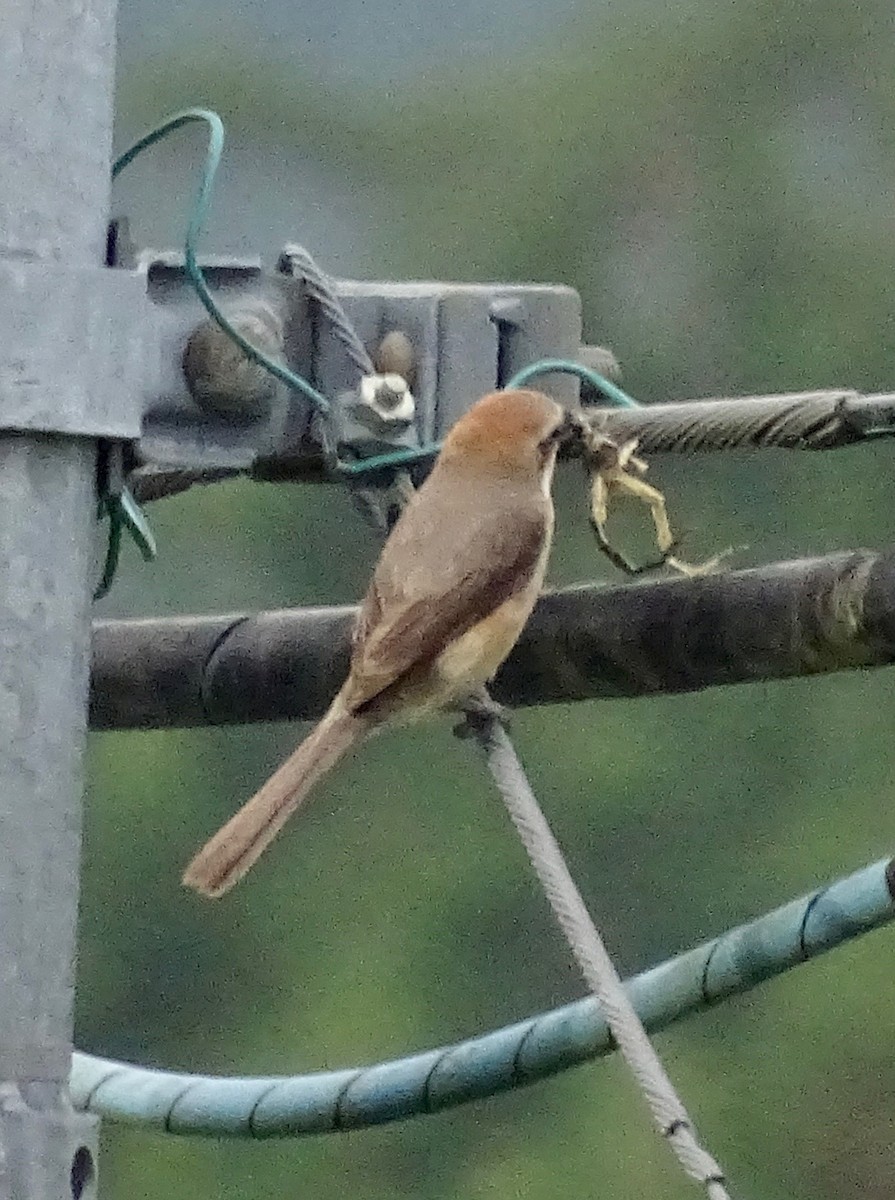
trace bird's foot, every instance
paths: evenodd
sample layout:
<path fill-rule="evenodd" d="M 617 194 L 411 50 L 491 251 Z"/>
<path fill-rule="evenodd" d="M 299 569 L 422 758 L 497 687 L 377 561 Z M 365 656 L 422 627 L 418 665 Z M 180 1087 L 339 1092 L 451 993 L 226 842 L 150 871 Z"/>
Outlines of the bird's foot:
<path fill-rule="evenodd" d="M 454 735 L 461 739 L 469 738 L 495 721 L 506 729 L 510 722 L 510 712 L 506 707 L 493 700 L 484 688 L 483 688 L 463 699 L 458 705 L 464 715 L 463 720 L 456 725 L 453 730 Z"/>

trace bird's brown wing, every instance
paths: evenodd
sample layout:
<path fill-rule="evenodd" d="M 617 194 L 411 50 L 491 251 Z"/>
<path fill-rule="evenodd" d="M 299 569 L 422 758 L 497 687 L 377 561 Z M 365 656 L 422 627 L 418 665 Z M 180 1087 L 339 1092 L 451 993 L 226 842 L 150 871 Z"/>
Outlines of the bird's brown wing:
<path fill-rule="evenodd" d="M 413 669 L 431 662 L 447 645 L 484 618 L 529 581 L 539 561 L 550 516 L 549 502 L 534 507 L 528 493 L 524 502 L 513 496 L 512 489 L 474 488 L 441 496 L 438 485 L 422 490 L 406 509 L 385 545 L 355 626 L 351 671 L 343 696 L 350 710 L 357 711 Z"/>

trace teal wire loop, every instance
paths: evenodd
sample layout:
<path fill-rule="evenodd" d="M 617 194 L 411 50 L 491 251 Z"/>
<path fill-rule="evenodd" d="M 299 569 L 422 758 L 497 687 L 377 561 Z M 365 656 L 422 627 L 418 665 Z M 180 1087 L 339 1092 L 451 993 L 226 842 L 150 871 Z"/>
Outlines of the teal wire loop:
<path fill-rule="evenodd" d="M 611 404 L 618 407 L 635 408 L 641 406 L 634 399 L 602 375 L 574 361 L 562 359 L 545 359 L 536 362 L 522 369 L 514 375 L 506 385 L 507 389 L 521 388 L 534 379 L 543 375 L 554 373 L 570 374 L 589 384 L 604 395 Z"/>
<path fill-rule="evenodd" d="M 229 321 L 216 304 L 196 258 L 196 248 L 209 208 L 212 188 L 222 155 L 224 143 L 224 128 L 220 117 L 212 110 L 196 107 L 173 115 L 156 128 L 147 133 L 116 159 L 112 169 L 113 179 L 142 152 L 184 125 L 194 122 L 206 123 L 209 131 L 208 146 L 197 192 L 190 213 L 184 251 L 187 274 L 199 299 L 211 317 L 248 358 L 257 363 L 290 388 L 302 393 L 324 417 L 333 410 L 330 401 L 301 376 L 279 363 L 250 343 Z M 328 456 L 332 473 L 351 478 L 393 470 L 432 460 L 439 452 L 442 443 L 434 443 L 418 448 L 405 448 L 357 460 L 339 460 L 330 449 Z M 600 391 L 611 403 L 625 407 L 635 407 L 636 402 L 607 379 L 585 367 L 569 360 L 547 359 L 534 363 L 516 374 L 506 386 L 510 388 L 521 387 L 530 380 L 547 373 L 575 374 Z"/>
<path fill-rule="evenodd" d="M 123 449 L 121 443 L 101 442 L 97 465 L 97 521 L 107 519 L 109 523 L 106 551 L 100 580 L 94 592 L 94 600 L 98 600 L 107 594 L 113 582 L 118 566 L 123 535 L 126 530 L 131 535 L 145 561 L 152 561 L 157 555 L 156 543 L 147 520 L 133 496 L 124 484 Z"/>
<path fill-rule="evenodd" d="M 209 314 L 246 355 L 291 388 L 300 392 L 325 416 L 330 412 L 330 402 L 305 380 L 268 356 L 251 344 L 228 320 L 215 303 L 197 260 L 196 249 L 208 211 L 214 179 L 220 163 L 224 144 L 224 128 L 220 117 L 213 111 L 201 108 L 191 108 L 175 114 L 141 137 L 114 161 L 111 172 L 113 180 L 141 153 L 186 124 L 200 122 L 208 125 L 209 135 L 208 146 L 199 185 L 189 217 L 184 253 L 187 274 L 199 299 Z M 93 599 L 98 599 L 107 594 L 116 575 L 124 530 L 131 534 L 145 561 L 156 558 L 156 545 L 147 520 L 128 489 L 124 486 L 114 494 L 101 494 L 99 501 L 99 517 L 109 519 L 109 532 L 103 571 Z"/>
<path fill-rule="evenodd" d="M 145 562 L 152 562 L 157 556 L 157 546 L 147 519 L 129 490 L 125 487 L 116 495 L 101 495 L 98 502 L 98 519 L 109 518 L 109 530 L 106 553 L 101 578 L 94 592 L 94 600 L 100 599 L 108 593 L 116 575 L 120 556 L 122 537 L 125 530 L 131 535 Z"/>
<path fill-rule="evenodd" d="M 113 179 L 142 152 L 184 125 L 195 122 L 206 123 L 209 131 L 208 146 L 198 188 L 190 213 L 184 249 L 186 270 L 195 292 L 208 313 L 249 359 L 257 363 L 290 388 L 303 394 L 321 414 L 326 415 L 331 411 L 331 403 L 304 378 L 276 361 L 253 345 L 232 325 L 216 304 L 197 260 L 196 249 L 208 212 L 213 184 L 221 159 L 224 143 L 224 128 L 220 117 L 211 110 L 196 107 L 173 115 L 156 128 L 147 133 L 116 159 L 112 169 Z"/>
<path fill-rule="evenodd" d="M 618 407 L 635 408 L 641 406 L 635 400 L 603 376 L 580 364 L 564 359 L 543 359 L 529 365 L 515 374 L 505 386 L 505 390 L 521 388 L 534 379 L 546 374 L 571 374 L 588 383 L 595 389 L 602 393 L 610 404 Z M 439 452 L 443 444 L 439 442 L 416 448 L 406 448 L 354 461 L 338 461 L 334 467 L 339 473 L 352 476 L 405 467 L 432 460 Z"/>
<path fill-rule="evenodd" d="M 200 122 L 208 126 L 208 145 L 199 184 L 190 213 L 184 251 L 186 272 L 198 298 L 212 318 L 249 359 L 259 364 L 281 382 L 304 395 L 324 417 L 332 412 L 331 402 L 301 376 L 270 357 L 247 340 L 224 315 L 214 300 L 197 260 L 196 249 L 208 212 L 214 180 L 222 157 L 225 136 L 222 120 L 213 110 L 197 107 L 174 114 L 157 127 L 145 134 L 115 160 L 112 169 L 113 180 L 141 153 L 186 124 Z M 404 448 L 358 460 L 339 460 L 331 446 L 324 447 L 332 474 L 355 479 L 361 476 L 387 472 L 432 460 L 441 449 L 441 443 L 433 443 L 417 448 Z M 636 407 L 634 400 L 604 377 L 571 360 L 547 359 L 532 364 L 516 374 L 506 386 L 514 389 L 541 375 L 552 373 L 573 374 L 588 382 L 605 396 L 610 403 L 625 407 Z"/>
<path fill-rule="evenodd" d="M 334 470 L 339 474 L 356 477 L 365 474 L 374 474 L 381 471 L 389 471 L 431 461 L 438 456 L 444 442 L 437 442 L 418 447 L 401 449 L 355 460 L 337 460 L 334 464 Z"/>
<path fill-rule="evenodd" d="M 177 1134 L 219 1137 L 271 1138 L 351 1130 L 438 1111 L 523 1086 L 611 1052 L 615 1045 L 597 1003 L 590 997 L 463 1042 L 376 1065 L 290 1077 L 214 1077 L 153 1070 L 78 1053 L 73 1056 L 70 1090 L 75 1107 L 109 1118 Z M 655 1031 L 756 985 L 895 918 L 890 882 L 893 862 L 885 859 L 670 959 L 626 983 L 634 1007 L 648 1030 Z"/>

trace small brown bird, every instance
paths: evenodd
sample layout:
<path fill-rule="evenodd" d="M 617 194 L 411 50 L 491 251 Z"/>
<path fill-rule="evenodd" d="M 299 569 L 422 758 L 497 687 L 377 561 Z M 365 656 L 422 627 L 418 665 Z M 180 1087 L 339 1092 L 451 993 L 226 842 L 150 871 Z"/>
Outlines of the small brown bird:
<path fill-rule="evenodd" d="M 261 789 L 200 850 L 183 875 L 184 884 L 211 898 L 227 892 L 250 868 L 319 779 L 357 743 L 384 725 L 410 722 L 436 710 L 458 708 L 481 691 L 511 651 L 536 602 L 543 581 L 553 532 L 554 514 L 550 490 L 559 442 L 576 428 L 574 418 L 543 393 L 524 390 L 492 393 L 479 400 L 453 427 L 430 474 L 397 521 L 384 546 L 355 626 L 349 675 L 325 716 Z"/>

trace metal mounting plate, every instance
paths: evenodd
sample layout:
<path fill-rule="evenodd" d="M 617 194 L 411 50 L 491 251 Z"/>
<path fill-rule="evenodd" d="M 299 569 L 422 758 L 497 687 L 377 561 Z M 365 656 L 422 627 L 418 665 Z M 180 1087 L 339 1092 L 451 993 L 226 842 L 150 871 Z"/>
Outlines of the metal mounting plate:
<path fill-rule="evenodd" d="M 386 332 L 401 330 L 411 339 L 415 362 L 413 389 L 417 410 L 410 444 L 437 441 L 480 395 L 503 384 L 520 367 L 542 357 L 577 357 L 581 343 L 581 303 L 575 290 L 561 285 L 360 282 L 340 279 L 333 286 L 371 355 Z M 277 383 L 262 406 L 247 403 L 243 412 L 210 411 L 199 404 L 189 390 L 181 361 L 190 336 L 207 317 L 188 280 L 180 253 L 143 251 L 135 259 L 156 312 L 162 366 L 157 391 L 147 402 L 137 454 L 139 461 L 196 469 L 232 468 L 249 471 L 258 460 L 319 458 L 321 435 L 318 418 L 305 397 Z M 357 371 L 305 292 L 302 278 L 291 272 L 288 251 L 276 271 L 265 272 L 259 261 L 204 259 L 201 266 L 222 310 L 232 319 L 264 307 L 283 327 L 283 361 L 336 404 L 358 387 Z M 577 380 L 553 375 L 538 383 L 567 404 L 577 398 Z"/>
<path fill-rule="evenodd" d="M 140 435 L 142 414 L 147 398 L 157 390 L 157 339 L 151 325 L 154 320 L 153 306 L 146 303 L 144 279 L 137 272 L 108 270 L 101 267 L 74 268 L 48 262 L 0 263 L 0 312 L 4 328 L 0 346 L 0 429 L 132 440 Z"/>

